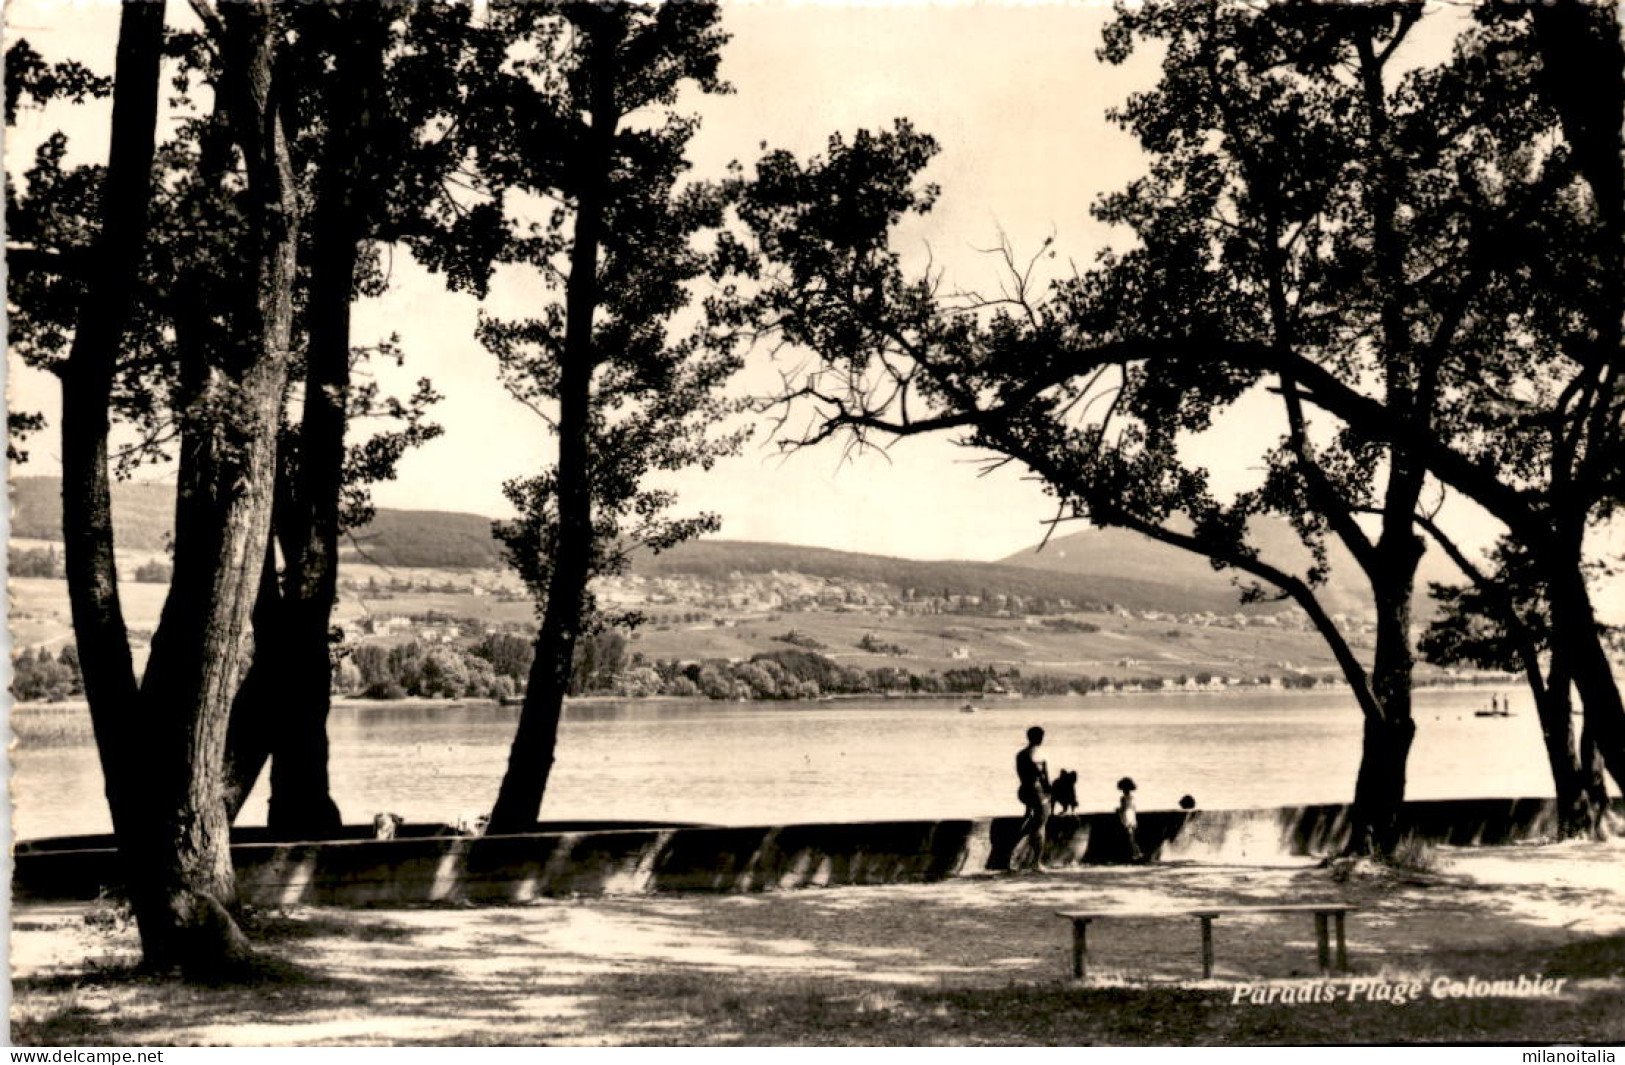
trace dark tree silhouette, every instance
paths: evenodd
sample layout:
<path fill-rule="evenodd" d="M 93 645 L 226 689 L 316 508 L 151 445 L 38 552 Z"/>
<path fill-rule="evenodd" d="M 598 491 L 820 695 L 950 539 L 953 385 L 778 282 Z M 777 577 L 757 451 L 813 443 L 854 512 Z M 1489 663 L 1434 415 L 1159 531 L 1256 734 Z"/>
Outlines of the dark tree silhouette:
<path fill-rule="evenodd" d="M 439 398 L 425 380 L 406 402 L 379 398 L 376 387 L 353 382 L 352 366 L 365 357 L 403 358 L 394 340 L 370 349 L 352 347 L 350 308 L 356 296 L 384 289 L 375 254 L 378 241 L 434 232 L 433 216 L 446 196 L 440 183 L 454 165 L 456 138 L 423 136 L 431 123 L 454 109 L 460 89 L 454 64 L 443 63 L 444 51 L 459 48 L 467 34 L 467 11 L 438 4 L 381 5 L 318 3 L 293 8 L 302 95 L 296 143 L 306 164 L 300 173 L 314 212 L 301 252 L 299 322 L 304 343 L 299 417 L 286 417 L 280 434 L 273 539 L 283 564 L 268 542 L 254 616 L 255 660 L 238 692 L 228 746 L 226 804 L 234 816 L 269 758 L 271 766 L 270 830 L 282 838 L 326 838 L 335 834 L 341 819 L 329 793 L 326 723 L 329 715 L 340 535 L 371 517 L 366 485 L 392 476 L 403 451 L 438 436 L 439 428 L 425 421 L 426 410 Z M 381 413 L 400 425 L 360 443 L 346 443 L 352 424 Z M 432 69 L 423 57 L 440 52 Z"/>
<path fill-rule="evenodd" d="M 183 121 L 175 141 L 155 146 L 159 63 L 165 46 L 163 4 L 126 4 L 114 88 L 113 142 L 107 168 L 64 169 L 65 137 L 48 138 L 21 188 L 8 183 L 13 340 L 23 358 L 63 378 L 64 535 L 75 628 L 115 826 L 149 965 L 205 975 L 233 969 L 251 955 L 234 923 L 228 801 L 246 763 L 226 757 L 229 718 L 241 719 L 245 640 L 252 611 L 265 667 L 287 654 L 279 679 L 306 678 L 298 707 L 273 721 L 268 701 L 258 722 L 267 744 L 284 748 L 278 823 L 300 832 L 337 823 L 327 795 L 324 727 L 330 667 L 328 640 L 337 526 L 364 501 L 364 476 L 388 473 L 403 447 L 426 436 L 421 409 L 435 397 L 426 386 L 405 404 L 345 386 L 350 359 L 346 306 L 366 275 L 342 255 L 354 228 L 338 224 L 305 245 L 323 255 L 326 273 L 300 269 L 303 172 L 360 172 L 325 135 L 360 123 L 331 90 L 306 104 L 337 120 L 318 122 L 290 103 L 332 52 L 381 47 L 350 20 L 379 22 L 377 7 L 235 3 L 219 9 L 200 0 L 192 5 L 204 29 L 171 37 L 180 91 L 199 78 L 212 88 L 213 111 Z M 135 677 L 117 587 L 108 483 L 113 470 L 178 457 L 173 576 L 145 674 Z M 401 416 L 406 428 L 346 448 L 344 418 L 375 408 Z M 292 431 L 285 413 L 291 385 L 305 377 L 305 424 Z M 115 417 L 141 430 L 139 443 L 113 452 L 108 433 Z M 363 220 L 381 192 L 371 183 L 347 204 Z M 28 82 L 36 96 L 52 85 L 82 84 L 46 71 Z M 331 179 L 316 200 L 330 222 L 339 214 Z M 275 527 L 284 561 L 280 588 L 270 545 Z M 163 173 L 163 196 L 154 199 L 153 173 Z M 345 105 L 364 111 L 368 92 Z M 355 62 L 333 64 L 354 75 Z"/>
<path fill-rule="evenodd" d="M 607 620 L 595 609 L 588 581 L 625 565 L 626 550 L 639 543 L 660 550 L 715 526 L 714 517 L 671 520 L 661 516 L 675 497 L 642 484 L 650 472 L 708 463 L 737 444 L 738 434 L 714 438 L 711 430 L 731 409 L 716 392 L 739 363 L 730 337 L 703 324 L 690 338 L 669 337 L 667 321 L 690 303 L 692 286 L 709 276 L 720 280 L 727 262 L 695 250 L 696 235 L 721 223 L 725 197 L 720 187 L 678 184 L 694 122 L 673 114 L 628 123 L 628 116 L 669 107 L 684 84 L 709 92 L 724 91 L 716 76 L 722 42 L 716 7 L 700 4 L 641 6 L 502 7 L 492 21 L 495 34 L 536 54 L 509 72 L 490 72 L 463 119 L 476 131 L 478 169 L 498 200 L 509 191 L 551 198 L 562 205 L 537 227 L 517 224 L 494 250 L 500 258 L 532 269 L 561 296 L 527 321 L 483 321 L 480 338 L 498 357 L 508 391 L 546 420 L 558 439 L 558 460 L 551 472 L 505 486 L 521 517 L 497 528 L 511 560 L 539 599 L 542 621 L 508 768 L 491 815 L 490 832 L 525 831 L 535 824 L 553 762 L 563 698 L 571 686 L 578 643 Z"/>
<path fill-rule="evenodd" d="M 290 358 L 294 248 L 299 222 L 291 160 L 276 104 L 278 14 L 267 4 L 235 4 L 223 11 L 195 4 L 217 63 L 211 68 L 224 141 L 241 161 L 239 212 L 228 229 L 237 245 L 233 279 L 242 298 L 221 314 L 230 321 L 228 340 L 182 357 L 169 392 L 179 456 L 173 579 L 143 679 L 137 685 L 117 591 L 109 486 L 109 427 L 120 401 L 114 385 L 132 371 L 124 352 L 127 335 L 143 336 L 138 297 L 151 259 L 148 241 L 164 4 L 128 3 L 123 10 L 114 85 L 112 140 L 99 198 L 70 239 L 93 234 L 94 246 L 33 248 L 56 253 L 48 271 L 23 261 L 25 281 L 12 295 L 31 309 L 20 336 L 34 358 L 58 370 L 63 380 L 64 535 L 74 623 L 111 809 L 148 965 L 212 974 L 244 963 L 250 952 L 230 913 L 235 901 L 227 822 L 219 799 L 224 738 L 260 552 L 270 520 L 276 429 Z M 38 200 L 75 202 L 72 186 L 86 178 L 61 174 L 59 138 L 30 176 L 63 178 L 29 188 Z M 66 360 L 54 361 L 49 322 L 72 321 L 73 339 Z M 150 394 L 133 406 L 151 418 L 160 404 Z M 47 229 L 13 201 L 13 215 Z"/>
<path fill-rule="evenodd" d="M 1244 7 L 1208 4 L 1152 4 L 1121 13 L 1107 35 L 1106 59 L 1122 60 L 1141 39 L 1164 46 L 1163 82 L 1117 112 L 1151 154 L 1149 175 L 1099 205 L 1101 218 L 1132 227 L 1139 244 L 1036 300 L 1028 294 L 1032 266 L 1003 251 L 1012 281 L 997 299 L 940 297 L 934 278 L 906 281 L 885 236 L 903 213 L 928 209 L 934 192 L 910 187 L 934 146 L 908 129 L 832 143 L 828 157 L 803 166 L 782 152 L 765 157 L 746 199 L 746 217 L 775 269 L 756 308 L 757 321 L 820 358 L 811 375 L 787 388 L 782 400 L 814 404 L 822 413 L 804 444 L 836 435 L 964 430 L 964 441 L 1027 464 L 1061 497 L 1063 512 L 1135 528 L 1266 580 L 1315 611 L 1288 574 L 1270 573 L 1244 539 L 1248 517 L 1266 509 L 1287 515 L 1313 549 L 1330 533 L 1344 542 L 1370 578 L 1378 612 L 1378 644 L 1369 679 L 1319 618 L 1366 714 L 1364 756 L 1356 790 L 1356 844 L 1381 853 L 1394 846 L 1410 736 L 1410 606 L 1421 543 L 1412 525 L 1430 474 L 1486 504 L 1531 548 L 1553 542 L 1534 517 L 1557 505 L 1594 517 L 1613 473 L 1592 448 L 1611 439 L 1595 411 L 1619 399 L 1600 386 L 1598 348 L 1571 324 L 1598 304 L 1594 234 L 1597 222 L 1564 155 L 1529 151 L 1559 124 L 1527 82 L 1534 65 L 1518 28 L 1488 26 L 1471 31 L 1450 63 L 1396 77 L 1385 70 L 1421 11 L 1414 5 Z M 1266 484 L 1224 507 L 1209 496 L 1207 470 L 1184 465 L 1177 445 L 1243 394 L 1263 386 L 1280 394 L 1289 434 L 1269 456 Z M 1555 484 L 1508 484 L 1543 467 L 1540 434 L 1585 433 L 1590 490 L 1558 497 Z M 1575 548 L 1546 570 L 1557 625 L 1562 594 L 1585 592 Z M 1507 419 L 1507 387 L 1529 390 L 1527 418 Z M 1607 723 L 1608 701 L 1587 697 L 1587 715 Z M 1374 539 L 1355 518 L 1372 512 L 1382 521 Z M 1329 441 L 1315 439 L 1328 414 L 1341 421 Z M 1175 534 L 1167 518 L 1181 513 L 1193 532 Z M 1518 447 L 1523 460 L 1485 474 Z M 1606 755 L 1611 743 L 1606 725 L 1593 728 Z"/>
<path fill-rule="evenodd" d="M 1549 612 L 1538 565 L 1516 542 L 1503 539 L 1492 553 L 1489 566 L 1476 565 L 1431 519 L 1419 516 L 1419 521 L 1469 580 L 1468 585 L 1432 585 L 1441 610 L 1420 639 L 1419 648 L 1428 661 L 1443 664 L 1467 663 L 1483 668 L 1524 673 L 1532 694 L 1555 787 L 1561 830 L 1567 836 L 1597 835 L 1602 831 L 1607 807 L 1604 767 L 1592 735 L 1584 727 L 1575 735 L 1570 679 L 1562 646 L 1553 640 Z"/>

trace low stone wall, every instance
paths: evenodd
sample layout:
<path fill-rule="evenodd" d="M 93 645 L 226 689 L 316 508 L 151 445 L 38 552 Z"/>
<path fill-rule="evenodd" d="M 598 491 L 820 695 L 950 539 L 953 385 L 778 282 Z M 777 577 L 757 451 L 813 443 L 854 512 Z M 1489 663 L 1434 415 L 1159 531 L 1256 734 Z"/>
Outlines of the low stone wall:
<path fill-rule="evenodd" d="M 1019 817 L 962 820 L 803 824 L 754 827 L 569 824 L 533 834 L 477 838 L 413 833 L 390 841 L 359 838 L 307 843 L 272 843 L 245 833 L 233 847 L 241 898 L 255 905 L 311 904 L 377 906 L 429 902 L 512 902 L 546 896 L 674 891 L 749 892 L 816 886 L 921 882 L 1007 869 L 1019 828 Z M 1149 811 L 1140 816 L 1138 838 L 1143 851 L 1163 861 L 1248 862 L 1335 852 L 1349 837 L 1349 810 L 1337 804 L 1243 810 Z M 1406 830 L 1428 841 L 1463 846 L 1506 844 L 1551 838 L 1556 827 L 1555 804 L 1551 799 L 1485 799 L 1414 802 L 1405 807 Z M 64 849 L 50 841 L 19 845 L 15 860 L 14 897 L 21 900 L 92 898 L 118 878 L 116 853 L 102 840 L 79 836 Z M 1111 812 L 1051 818 L 1045 857 L 1049 864 L 1104 864 L 1128 860 L 1127 838 Z"/>
<path fill-rule="evenodd" d="M 1352 808 L 1342 803 L 1268 809 L 1199 811 L 1145 815 L 1140 824 L 1141 846 L 1148 848 L 1148 832 L 1164 860 L 1253 861 L 1280 856 L 1321 855 L 1340 851 L 1349 840 Z M 1555 837 L 1558 823 L 1554 799 L 1503 799 L 1424 800 L 1405 804 L 1401 819 L 1403 831 L 1428 842 L 1456 846 L 1485 846 L 1537 841 Z M 1625 810 L 1625 803 L 1615 799 L 1615 810 Z M 1118 856 L 1123 845 L 1119 829 Z"/>

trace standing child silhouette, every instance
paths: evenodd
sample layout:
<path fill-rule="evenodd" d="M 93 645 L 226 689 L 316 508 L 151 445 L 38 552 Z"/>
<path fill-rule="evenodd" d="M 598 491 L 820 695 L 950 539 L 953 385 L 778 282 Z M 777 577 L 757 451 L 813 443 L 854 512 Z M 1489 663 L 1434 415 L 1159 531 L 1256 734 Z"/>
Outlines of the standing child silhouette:
<path fill-rule="evenodd" d="M 1136 785 L 1132 778 L 1124 776 L 1116 784 L 1121 794 L 1120 802 L 1117 810 L 1119 822 L 1126 834 L 1132 860 L 1136 862 L 1144 861 L 1144 857 L 1137 840 L 1137 815 L 1134 803 L 1133 793 L 1136 789 Z"/>

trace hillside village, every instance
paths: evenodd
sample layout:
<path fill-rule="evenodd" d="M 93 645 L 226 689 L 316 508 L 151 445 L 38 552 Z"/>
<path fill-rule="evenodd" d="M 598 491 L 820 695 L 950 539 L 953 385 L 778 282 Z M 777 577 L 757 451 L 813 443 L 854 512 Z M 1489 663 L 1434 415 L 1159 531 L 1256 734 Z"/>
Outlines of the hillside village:
<path fill-rule="evenodd" d="M 600 582 L 599 599 L 605 609 L 639 618 L 627 636 L 613 630 L 590 641 L 599 660 L 580 677 L 578 695 L 708 695 L 714 698 L 800 698 L 842 695 L 1079 694 L 1095 691 L 1225 690 L 1242 687 L 1334 686 L 1341 683 L 1323 643 L 1297 611 L 1182 612 L 1114 606 L 1085 612 L 1063 598 L 1037 603 L 1004 593 L 949 594 L 791 572 L 737 573 L 725 577 L 629 574 Z M 358 563 L 343 581 L 336 621 L 343 636 L 334 689 L 347 697 L 510 697 L 522 690 L 535 625 L 533 604 L 511 576 L 500 571 L 384 570 Z M 70 636 L 64 583 L 35 577 L 12 582 L 14 628 L 22 651 L 60 656 Z M 156 621 L 163 585 L 130 583 L 126 593 L 138 655 Z M 1344 615 L 1339 620 L 1357 648 L 1369 643 L 1369 621 Z M 72 682 L 59 677 L 37 698 L 76 696 Z M 26 663 L 19 671 L 19 695 L 28 699 Z M 1452 671 L 1431 671 L 1430 680 L 1462 679 Z"/>
<path fill-rule="evenodd" d="M 654 623 L 706 620 L 705 613 L 769 612 L 780 613 L 820 612 L 881 617 L 965 616 L 1025 620 L 1028 625 L 1042 625 L 1044 618 L 1091 612 L 1090 606 L 1062 597 L 1028 597 L 989 591 L 979 594 L 957 594 L 911 587 L 897 588 L 879 582 L 815 576 L 796 572 L 751 573 L 736 571 L 724 577 L 628 574 L 600 579 L 594 586 L 600 603 L 615 610 L 637 610 Z M 412 576 L 409 571 L 396 571 L 384 585 L 375 577 L 348 577 L 340 582 L 341 590 L 358 598 L 365 608 L 363 627 L 368 634 L 394 634 L 410 629 L 409 617 L 387 610 L 393 597 L 417 592 L 464 595 L 476 599 L 488 597 L 500 604 L 530 600 L 512 576 L 498 571 Z M 1288 607 L 1271 611 L 1179 611 L 1109 605 L 1094 610 L 1116 618 L 1210 628 L 1311 632 L 1313 628 L 1301 611 Z M 1369 613 L 1336 612 L 1331 615 L 1345 634 L 1357 640 L 1371 635 L 1374 625 Z M 419 628 L 418 639 L 435 640 L 447 635 L 443 623 L 441 629 Z"/>
<path fill-rule="evenodd" d="M 1068 571 L 1081 552 L 1020 556 L 1003 563 L 923 562 L 780 545 L 703 540 L 657 556 L 636 554 L 629 572 L 601 579 L 594 586 L 601 609 L 630 623 L 587 640 L 575 687 L 577 695 L 708 695 L 715 698 L 799 698 L 841 695 L 1036 694 L 1338 685 L 1342 682 L 1328 649 L 1300 610 L 1279 602 L 1246 604 L 1227 578 L 1179 559 L 1147 558 L 1131 540 L 1103 545 L 1125 577 Z M 383 510 L 345 558 L 334 621 L 339 634 L 334 690 L 347 697 L 513 697 L 525 683 L 537 621 L 533 599 L 514 573 L 491 558 L 488 520 L 474 515 L 405 515 Z M 55 527 L 39 515 L 51 485 L 20 481 L 19 531 L 45 535 L 12 540 L 12 624 L 19 651 L 19 695 L 46 698 L 75 696 L 72 671 L 59 661 L 72 637 Z M 140 513 L 120 555 L 123 590 L 138 658 L 156 622 L 168 578 L 161 509 L 131 506 L 130 490 L 157 486 L 126 486 L 121 515 Z M 1357 653 L 1370 650 L 1373 634 L 1369 609 L 1337 609 L 1332 616 Z M 1425 667 L 1420 678 L 1429 683 L 1472 679 L 1469 673 Z M 1334 584 L 1328 601 L 1348 605 L 1353 597 Z"/>

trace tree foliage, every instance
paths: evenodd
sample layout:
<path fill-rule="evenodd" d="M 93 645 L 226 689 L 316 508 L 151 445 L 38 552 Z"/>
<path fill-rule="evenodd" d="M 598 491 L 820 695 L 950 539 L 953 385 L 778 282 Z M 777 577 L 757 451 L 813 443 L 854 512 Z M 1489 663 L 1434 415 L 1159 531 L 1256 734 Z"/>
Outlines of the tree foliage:
<path fill-rule="evenodd" d="M 1478 499 L 1516 494 L 1517 534 L 1541 543 L 1540 500 L 1598 514 L 1598 492 L 1557 495 L 1549 461 L 1566 435 L 1602 440 L 1599 383 L 1612 378 L 1597 362 L 1592 315 L 1611 282 L 1587 188 L 1560 137 L 1560 118 L 1537 87 L 1541 61 L 1524 25 L 1493 20 L 1467 29 L 1447 63 L 1403 71 L 1396 56 L 1423 12 L 1418 4 L 1250 6 L 1214 2 L 1150 4 L 1119 10 L 1101 57 L 1118 63 L 1149 42 L 1160 48 L 1162 80 L 1112 113 L 1149 153 L 1147 174 L 1099 203 L 1096 216 L 1133 232 L 1134 244 L 1042 292 L 1033 280 L 1037 263 L 998 248 L 1009 278 L 999 296 L 942 295 L 936 275 L 908 278 L 886 238 L 903 215 L 929 210 L 936 190 L 916 183 L 935 143 L 908 127 L 831 141 L 826 155 L 801 163 L 780 152 L 764 157 L 741 209 L 773 270 L 752 319 L 819 357 L 806 379 L 788 383 L 783 402 L 814 405 L 820 415 L 798 446 L 831 438 L 960 430 L 964 442 L 1027 464 L 1059 498 L 1060 514 L 1125 526 L 1202 553 L 1293 595 L 1331 643 L 1367 714 L 1367 761 L 1355 797 L 1390 841 L 1410 735 L 1409 600 L 1421 543 L 1411 524 L 1433 475 Z M 1260 387 L 1280 395 L 1286 434 L 1262 459 L 1267 473 L 1259 488 L 1222 500 L 1182 446 Z M 1329 534 L 1340 538 L 1368 574 L 1379 606 L 1376 661 L 1360 663 L 1313 599 Z M 1300 575 L 1276 569 L 1246 541 L 1250 520 L 1270 511 L 1289 519 L 1319 561 Z M 1578 558 L 1553 564 L 1545 579 L 1571 570 Z M 1195 530 L 1181 535 L 1169 522 L 1179 515 Z M 1381 515 L 1376 537 L 1358 519 Z"/>
<path fill-rule="evenodd" d="M 406 401 L 382 397 L 369 384 L 350 390 L 353 360 L 347 307 L 357 295 L 380 292 L 384 277 L 373 240 L 413 227 L 433 232 L 431 201 L 446 195 L 433 168 L 447 166 L 454 148 L 422 129 L 456 108 L 446 72 L 420 49 L 466 23 L 467 11 L 448 5 L 214 4 L 193 0 L 201 31 L 163 33 L 163 5 L 127 3 L 113 107 L 113 147 L 108 168 L 67 166 L 63 135 L 47 138 L 21 182 L 7 182 L 12 343 L 24 360 L 64 378 L 65 531 L 71 596 L 115 824 L 133 868 L 151 868 L 152 878 L 132 883 L 149 962 L 198 970 L 242 958 L 246 947 L 230 920 L 231 876 L 217 793 L 246 792 L 267 752 L 281 747 L 273 764 L 273 825 L 292 807 L 305 839 L 338 820 L 326 792 L 325 733 L 337 536 L 344 522 L 368 517 L 363 479 L 391 476 L 403 449 L 435 435 L 424 414 L 436 396 L 426 382 Z M 135 681 L 116 590 L 108 476 L 173 458 L 178 477 L 173 582 L 144 676 Z M 44 69 L 23 49 L 17 70 L 32 94 L 87 95 L 94 89 L 76 68 Z M 277 668 L 293 709 L 274 733 L 242 637 L 252 612 L 261 675 Z M 173 139 L 153 148 L 159 58 L 170 80 Z M 394 419 L 398 427 L 345 449 L 347 420 L 375 413 Z M 153 786 L 130 788 L 122 762 L 143 760 Z M 110 447 L 112 424 L 127 426 L 133 444 Z M 258 738 L 258 756 L 239 750 L 243 735 Z"/>
<path fill-rule="evenodd" d="M 709 464 L 738 445 L 740 433 L 717 435 L 716 428 L 734 409 L 718 392 L 740 363 L 732 337 L 704 320 L 689 335 L 674 335 L 672 323 L 704 282 L 721 280 L 728 264 L 703 248 L 702 235 L 721 226 L 726 195 L 719 185 L 684 181 L 685 153 L 696 121 L 673 110 L 682 91 L 726 92 L 717 74 L 722 42 L 716 7 L 697 3 L 656 7 L 510 4 L 494 6 L 476 92 L 463 114 L 485 200 L 469 209 L 460 232 L 469 241 L 446 269 L 451 284 L 483 290 L 493 264 L 532 273 L 548 296 L 527 319 L 483 318 L 478 338 L 496 357 L 507 391 L 546 421 L 559 442 L 555 467 L 504 486 L 520 517 L 495 529 L 511 561 L 537 597 L 543 625 L 510 766 L 493 814 L 492 831 L 522 829 L 536 818 L 552 761 L 560 703 L 571 682 L 578 641 L 602 624 L 588 586 L 591 577 L 623 571 L 632 545 L 660 550 L 716 526 L 715 517 L 667 518 L 674 495 L 647 482 L 662 472 Z"/>

